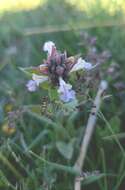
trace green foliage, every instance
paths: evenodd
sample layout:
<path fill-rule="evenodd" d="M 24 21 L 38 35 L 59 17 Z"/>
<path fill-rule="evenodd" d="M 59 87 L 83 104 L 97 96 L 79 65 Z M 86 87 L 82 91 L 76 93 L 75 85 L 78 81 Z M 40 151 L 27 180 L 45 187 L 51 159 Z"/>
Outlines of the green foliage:
<path fill-rule="evenodd" d="M 117 190 L 124 189 L 125 173 L 125 148 L 124 143 L 125 135 L 124 124 L 125 120 L 124 116 L 125 112 L 125 94 L 124 89 L 121 91 L 113 87 L 116 81 L 124 81 L 125 57 L 124 51 L 125 47 L 125 33 L 124 28 L 118 25 L 110 27 L 97 27 L 97 21 L 101 21 L 102 26 L 104 22 L 123 19 L 124 14 L 119 11 L 111 15 L 100 7 L 91 7 L 91 14 L 77 9 L 64 1 L 50 1 L 48 0 L 44 6 L 39 7 L 35 10 L 10 13 L 6 13 L 1 17 L 0 24 L 0 79 L 1 83 L 0 88 L 0 177 L 0 189 L 27 190 L 39 190 L 43 189 L 56 190 L 73 190 L 74 176 L 80 173 L 73 168 L 74 164 L 78 155 L 81 141 L 87 121 L 91 106 L 87 101 L 87 97 L 92 102 L 96 92 L 92 90 L 87 92 L 86 96 L 83 95 L 87 88 L 82 84 L 82 92 L 81 96 L 82 104 L 82 109 L 79 110 L 79 102 L 74 102 L 66 104 L 61 104 L 58 100 L 57 90 L 50 87 L 46 82 L 37 92 L 31 93 L 27 92 L 25 85 L 34 70 L 33 66 L 37 66 L 41 64 L 42 60 L 45 58 L 45 54 L 40 52 L 42 44 L 46 41 L 53 40 L 61 50 L 67 49 L 69 55 L 79 54 L 86 55 L 86 47 L 80 35 L 84 30 L 93 36 L 97 36 L 97 47 L 100 51 L 106 49 L 110 49 L 113 58 L 103 65 L 101 75 L 109 81 L 109 85 L 108 94 L 113 95 L 109 98 L 105 98 L 100 112 L 98 116 L 97 125 L 95 131 L 95 135 L 91 141 L 87 157 L 85 163 L 84 172 L 98 170 L 100 172 L 98 175 L 88 176 L 83 180 L 82 184 L 85 189 L 106 190 L 110 189 Z M 8 126 L 3 127 L 5 122 L 8 118 L 8 112 L 19 109 L 22 111 L 15 122 L 15 132 L 11 133 L 8 130 Z M 116 62 L 121 68 L 117 80 L 107 73 L 103 76 L 103 70 L 108 69 L 111 62 Z M 35 30 L 31 28 L 36 27 L 46 28 L 48 25 L 59 30 L 55 32 L 47 32 L 36 35 L 27 35 L 26 31 L 30 29 L 31 33 Z M 49 94 L 51 100 L 47 105 L 47 112 L 41 115 L 41 98 Z M 96 25 L 92 28 L 77 30 L 77 22 L 82 27 Z M 72 30 L 66 31 L 59 31 L 64 24 Z M 84 46 L 79 46 L 82 42 Z M 105 114 L 101 115 L 101 110 Z M 12 51 L 15 46 L 15 51 Z"/>
<path fill-rule="evenodd" d="M 65 156 L 63 157 L 69 160 L 72 158 L 73 154 L 73 141 L 72 141 L 68 143 L 62 142 L 60 141 L 56 143 L 57 148 L 61 154 L 63 156 Z"/>
<path fill-rule="evenodd" d="M 109 124 L 112 130 L 113 134 L 117 134 L 116 135 L 120 132 L 120 121 L 119 117 L 115 116 L 111 118 L 109 122 Z M 98 130 L 100 135 L 105 138 L 110 135 L 111 135 L 111 132 L 108 127 L 104 127 L 104 128 L 99 127 Z"/>

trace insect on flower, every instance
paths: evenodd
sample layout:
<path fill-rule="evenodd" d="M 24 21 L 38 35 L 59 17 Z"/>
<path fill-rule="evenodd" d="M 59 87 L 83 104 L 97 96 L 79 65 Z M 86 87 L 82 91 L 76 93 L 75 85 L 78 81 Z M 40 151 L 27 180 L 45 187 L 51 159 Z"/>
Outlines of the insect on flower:
<path fill-rule="evenodd" d="M 32 80 L 29 81 L 26 86 L 27 87 L 29 91 L 33 92 L 36 91 L 38 86 L 42 83 L 46 81 L 50 82 L 55 87 L 57 88 L 57 92 L 59 93 L 60 100 L 64 102 L 68 102 L 72 101 L 76 99 L 76 94 L 74 90 L 72 89 L 72 85 L 68 83 L 68 79 L 69 79 L 71 73 L 76 72 L 74 71 L 82 70 L 87 71 L 85 70 L 90 70 L 93 68 L 92 64 L 87 62 L 80 57 L 81 58 L 76 58 L 75 56 L 67 57 L 67 56 L 66 52 L 62 53 L 58 51 L 55 45 L 52 41 L 48 41 L 50 42 L 46 42 L 43 47 L 43 50 L 47 52 L 47 59 L 42 62 L 44 63 L 36 67 L 34 67 L 33 66 L 34 72 L 32 75 Z"/>

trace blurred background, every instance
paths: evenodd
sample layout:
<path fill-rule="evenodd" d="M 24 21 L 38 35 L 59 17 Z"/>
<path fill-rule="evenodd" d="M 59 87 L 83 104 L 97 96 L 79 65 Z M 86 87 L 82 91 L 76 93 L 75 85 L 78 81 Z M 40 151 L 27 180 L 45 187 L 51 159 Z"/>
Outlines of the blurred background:
<path fill-rule="evenodd" d="M 97 126 L 88 155 L 85 166 L 85 171 L 99 170 L 102 174 L 88 179 L 83 182 L 83 189 L 87 190 L 91 189 L 100 190 L 125 190 L 125 87 L 125 0 L 53 0 L 0 0 L 0 163 L 0 189 L 11 190 L 9 189 L 34 190 L 51 189 L 69 190 L 73 189 L 73 176 L 60 168 L 56 171 L 52 168 L 51 161 L 66 165 L 73 165 L 75 159 L 79 149 L 80 137 L 78 141 L 75 139 L 81 135 L 83 118 L 86 124 L 88 115 L 85 113 L 88 108 L 74 118 L 67 119 L 68 123 L 64 122 L 64 118 L 60 118 L 60 124 L 55 118 L 54 122 L 59 125 L 64 125 L 63 129 L 54 128 L 53 131 L 49 125 L 54 125 L 48 119 L 37 116 L 37 114 L 21 115 L 19 108 L 23 106 L 31 106 L 40 104 L 41 96 L 46 93 L 40 91 L 37 93 L 29 93 L 25 86 L 26 82 L 29 78 L 25 74 L 20 71 L 19 67 L 24 67 L 40 65 L 45 57 L 45 55 L 42 51 L 42 47 L 45 42 L 50 40 L 55 42 L 59 50 L 66 50 L 69 56 L 78 54 L 82 54 L 84 58 L 90 49 L 94 52 L 95 61 L 99 55 L 107 55 L 108 59 L 106 59 L 102 67 L 105 72 L 104 78 L 109 82 L 108 97 L 107 103 L 102 106 L 102 111 L 104 114 L 99 120 Z M 28 154 L 27 150 L 35 151 L 39 158 L 33 156 Z M 41 155 L 46 160 L 50 161 L 50 165 L 39 159 Z M 71 138 L 66 146 L 67 139 L 66 134 L 68 134 Z M 9 126 L 8 121 L 9 120 L 13 126 Z M 60 145 L 60 139 L 64 143 Z M 68 150 L 65 148 L 69 146 Z"/>

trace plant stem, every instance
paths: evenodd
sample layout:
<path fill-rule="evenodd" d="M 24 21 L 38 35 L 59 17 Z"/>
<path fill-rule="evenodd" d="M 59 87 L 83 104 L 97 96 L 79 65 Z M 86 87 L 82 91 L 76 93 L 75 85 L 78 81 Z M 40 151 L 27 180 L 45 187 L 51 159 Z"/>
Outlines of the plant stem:
<path fill-rule="evenodd" d="M 99 87 L 98 92 L 97 90 L 97 95 L 96 95 L 92 109 L 90 113 L 86 128 L 85 132 L 80 149 L 80 151 L 79 155 L 77 159 L 74 167 L 81 172 L 83 167 L 84 163 L 88 148 L 91 138 L 93 133 L 97 118 L 97 114 L 99 110 L 101 103 L 101 101 L 103 93 L 107 88 L 107 82 L 105 81 L 101 81 Z M 75 178 L 75 182 L 74 189 L 76 190 L 80 190 L 81 188 L 81 181 L 79 177 L 78 176 Z"/>

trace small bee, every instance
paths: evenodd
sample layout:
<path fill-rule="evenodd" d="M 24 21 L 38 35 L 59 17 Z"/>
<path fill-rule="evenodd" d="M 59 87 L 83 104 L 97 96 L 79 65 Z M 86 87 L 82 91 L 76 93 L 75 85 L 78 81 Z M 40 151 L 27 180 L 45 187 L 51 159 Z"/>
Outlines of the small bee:
<path fill-rule="evenodd" d="M 41 115 L 46 115 L 44 116 L 50 117 L 51 115 L 52 114 L 48 111 L 49 101 L 49 100 L 47 96 L 46 96 L 42 98 L 41 105 Z"/>
<path fill-rule="evenodd" d="M 48 97 L 46 96 L 42 98 L 41 105 L 41 113 L 42 115 L 46 114 L 47 110 L 48 102 Z"/>

